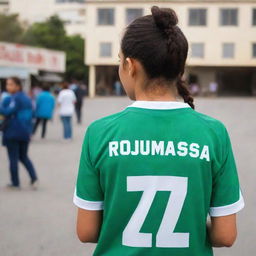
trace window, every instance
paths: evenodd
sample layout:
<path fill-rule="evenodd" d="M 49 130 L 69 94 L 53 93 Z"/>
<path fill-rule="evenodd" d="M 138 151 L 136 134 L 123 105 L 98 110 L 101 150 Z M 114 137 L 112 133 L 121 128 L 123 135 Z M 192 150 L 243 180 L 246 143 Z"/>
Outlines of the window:
<path fill-rule="evenodd" d="M 207 10 L 205 9 L 189 9 L 189 25 L 192 26 L 204 26 L 208 25 L 206 23 L 207 16 L 206 18 L 207 14 Z"/>
<path fill-rule="evenodd" d="M 252 46 L 252 57 L 255 58 L 256 58 L 256 43 L 253 43 Z"/>
<path fill-rule="evenodd" d="M 114 9 L 112 8 L 99 8 L 98 11 L 98 25 L 114 25 Z"/>
<path fill-rule="evenodd" d="M 228 9 L 224 8 L 226 9 L 220 9 L 220 25 L 223 26 L 237 26 L 238 24 L 238 9 L 232 8 L 234 9 Z"/>
<path fill-rule="evenodd" d="M 234 58 L 234 53 L 235 47 L 234 43 L 224 43 L 223 46 L 223 50 L 222 54 L 223 58 Z"/>
<path fill-rule="evenodd" d="M 204 44 L 202 43 L 192 43 L 191 46 L 191 57 L 199 58 L 203 58 L 204 56 Z"/>
<path fill-rule="evenodd" d="M 142 9 L 128 8 L 130 9 L 126 9 L 126 24 L 129 24 L 137 18 L 143 16 L 143 9 Z"/>
<path fill-rule="evenodd" d="M 255 26 L 256 26 L 256 9 L 255 7 L 252 11 L 252 25 Z"/>
<path fill-rule="evenodd" d="M 103 42 L 105 43 L 100 43 L 100 57 L 111 57 L 112 55 L 112 44 L 109 42 Z"/>

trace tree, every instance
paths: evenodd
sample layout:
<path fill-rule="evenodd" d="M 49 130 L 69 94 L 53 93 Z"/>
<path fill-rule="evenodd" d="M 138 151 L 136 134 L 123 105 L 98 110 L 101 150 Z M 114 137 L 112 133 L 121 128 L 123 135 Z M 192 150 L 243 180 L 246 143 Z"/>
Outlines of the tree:
<path fill-rule="evenodd" d="M 36 23 L 32 24 L 28 29 L 25 34 L 23 40 L 24 44 L 52 49 L 59 50 L 63 50 L 65 49 L 65 45 L 67 41 L 67 37 L 64 26 L 63 22 L 60 20 L 58 16 L 51 16 L 49 19 L 44 22 Z"/>
<path fill-rule="evenodd" d="M 0 14 L 0 41 L 17 43 L 21 43 L 24 31 L 23 27 L 22 26 L 19 22 L 18 19 L 18 15 L 10 15 Z"/>
<path fill-rule="evenodd" d="M 65 78 L 69 80 L 73 78 L 80 80 L 87 80 L 88 74 L 88 67 L 84 63 L 84 40 L 81 36 L 77 35 L 73 36 L 68 36 L 66 33 L 63 21 L 56 15 L 52 16 L 44 22 L 35 23 L 26 29 L 19 23 L 18 19 L 18 15 L 8 15 L 0 14 L 0 36 L 0 41 L 10 42 L 17 43 L 21 43 L 37 47 L 41 47 L 50 49 L 54 50 L 58 50 L 66 52 L 67 59 L 66 62 L 66 69 Z"/>
<path fill-rule="evenodd" d="M 57 16 L 51 16 L 47 21 L 33 24 L 26 32 L 24 36 L 23 42 L 30 45 L 35 46 L 42 47 L 55 50 L 61 50 L 66 52 L 67 59 L 66 64 L 66 69 L 65 78 L 70 79 L 74 78 L 80 80 L 87 80 L 88 74 L 88 68 L 84 64 L 84 40 L 81 36 L 77 35 L 73 36 L 67 36 L 65 30 L 63 21 Z"/>
<path fill-rule="evenodd" d="M 68 37 L 67 43 L 65 46 L 65 50 L 67 54 L 67 68 L 66 73 L 65 75 L 67 79 L 70 79 L 75 78 L 79 80 L 87 80 L 88 76 L 88 68 L 84 63 L 84 49 L 85 45 L 84 40 L 81 36 L 77 35 L 73 36 Z"/>

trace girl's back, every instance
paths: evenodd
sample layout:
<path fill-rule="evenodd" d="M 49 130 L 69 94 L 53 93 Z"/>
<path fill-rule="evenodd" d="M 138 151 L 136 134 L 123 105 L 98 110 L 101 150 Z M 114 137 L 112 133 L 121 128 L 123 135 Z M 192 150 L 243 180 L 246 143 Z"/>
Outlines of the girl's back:
<path fill-rule="evenodd" d="M 244 205 L 240 191 L 237 173 L 230 142 L 226 129 L 219 121 L 194 111 L 193 99 L 185 85 L 183 77 L 188 50 L 188 42 L 177 24 L 178 21 L 174 10 L 152 7 L 152 14 L 137 19 L 127 27 L 121 43 L 119 73 L 120 79 L 127 94 L 135 103 L 120 113 L 98 120 L 89 126 L 84 141 L 74 201 L 79 208 L 78 213 L 77 233 L 82 242 L 99 242 L 94 255 L 105 256 L 129 255 L 134 256 L 212 256 L 212 247 L 232 246 L 236 236 L 236 226 L 235 215 Z M 211 222 L 207 229 L 207 214 L 211 214 Z M 184 99 L 185 104 L 178 101 L 178 96 Z"/>
<path fill-rule="evenodd" d="M 213 216 L 232 214 L 244 206 L 239 193 L 239 185 L 236 169 L 228 136 L 225 128 L 219 121 L 193 111 L 186 103 L 156 102 L 137 102 L 122 112 L 97 121 L 89 127 L 84 143 L 76 194 L 74 199 L 76 204 L 82 208 L 92 207 L 96 210 L 104 209 L 104 218 L 98 245 L 95 255 L 205 255 L 212 255 L 212 250 L 206 232 L 206 220 L 208 212 Z"/>

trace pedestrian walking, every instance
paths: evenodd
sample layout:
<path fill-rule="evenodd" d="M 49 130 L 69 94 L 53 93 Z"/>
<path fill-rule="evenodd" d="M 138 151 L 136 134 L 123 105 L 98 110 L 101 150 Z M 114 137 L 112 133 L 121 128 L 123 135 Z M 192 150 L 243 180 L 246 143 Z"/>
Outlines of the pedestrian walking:
<path fill-rule="evenodd" d="M 83 89 L 82 88 L 80 84 L 79 83 L 76 89 L 74 89 L 74 92 L 76 97 L 75 110 L 77 119 L 77 123 L 80 124 L 81 124 L 82 120 L 82 111 L 83 103 L 85 95 L 85 90 Z"/>
<path fill-rule="evenodd" d="M 75 110 L 76 115 L 77 119 L 77 123 L 80 124 L 81 124 L 82 118 L 82 112 L 83 102 L 86 92 L 82 87 L 82 85 L 78 83 L 78 81 L 77 80 L 73 80 L 71 85 L 68 87 L 74 92 L 76 97 Z"/>
<path fill-rule="evenodd" d="M 55 101 L 54 97 L 50 92 L 50 88 L 48 85 L 44 85 L 46 86 L 43 86 L 43 91 L 39 93 L 37 97 L 36 98 L 36 104 L 35 115 L 36 119 L 35 124 L 33 130 L 33 134 L 35 134 L 40 123 L 42 123 L 42 127 L 41 138 L 45 138 L 46 134 L 47 127 L 47 123 L 52 117 L 54 110 L 55 105 Z"/>
<path fill-rule="evenodd" d="M 11 96 L 9 101 L 8 99 L 8 104 L 2 104 L 0 108 L 0 113 L 6 117 L 7 122 L 4 128 L 3 133 L 3 142 L 7 149 L 9 160 L 10 165 L 10 169 L 11 183 L 7 186 L 10 188 L 20 188 L 20 183 L 18 169 L 18 162 L 20 161 L 25 167 L 30 177 L 30 182 L 31 186 L 36 187 L 37 183 L 37 175 L 34 167 L 31 161 L 28 156 L 29 143 L 32 130 L 32 105 L 31 101 L 22 90 L 22 85 L 20 79 L 16 77 L 12 77 L 7 80 L 7 90 Z"/>
<path fill-rule="evenodd" d="M 72 117 L 74 113 L 75 109 L 76 97 L 74 93 L 70 88 L 69 90 L 69 86 L 67 82 L 62 83 L 62 89 L 59 94 L 57 100 L 57 101 L 59 105 L 59 112 L 63 125 L 63 131 L 64 139 L 67 140 L 72 139 Z"/>
<path fill-rule="evenodd" d="M 0 106 L 5 106 L 9 104 L 10 96 L 11 95 L 7 92 L 5 91 L 1 93 L 0 98 Z M 3 131 L 7 121 L 5 117 L 3 116 L 5 115 L 0 114 L 0 135 L 2 131 Z"/>
<path fill-rule="evenodd" d="M 212 96 L 217 96 L 218 92 L 218 83 L 216 81 L 212 81 L 211 83 L 210 81 L 209 88 L 209 95 Z"/>
<path fill-rule="evenodd" d="M 121 96 L 122 92 L 122 86 L 120 81 L 118 80 L 116 80 L 114 84 L 115 94 L 117 96 Z"/>
<path fill-rule="evenodd" d="M 236 215 L 244 206 L 230 140 L 226 128 L 220 121 L 195 111 L 194 101 L 183 79 L 188 50 L 188 41 L 178 25 L 178 19 L 175 12 L 168 8 L 161 9 L 155 6 L 151 10 L 152 14 L 138 18 L 127 27 L 121 40 L 119 74 L 123 86 L 127 94 L 134 103 L 121 112 L 108 116 L 96 121 L 88 127 L 83 144 L 77 181 L 73 202 L 78 206 L 77 225 L 77 235 L 82 242 L 93 242 L 98 244 L 93 255 L 98 256 L 135 255 L 158 256 L 213 256 L 212 247 L 231 247 L 236 238 Z M 207 220 L 208 214 L 212 217 L 208 225 Z M 184 102 L 177 101 L 181 97 Z"/>

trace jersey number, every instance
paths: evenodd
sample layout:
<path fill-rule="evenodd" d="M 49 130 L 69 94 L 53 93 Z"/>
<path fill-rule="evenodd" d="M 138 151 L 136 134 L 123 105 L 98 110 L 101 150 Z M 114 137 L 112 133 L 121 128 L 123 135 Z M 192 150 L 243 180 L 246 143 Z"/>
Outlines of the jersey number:
<path fill-rule="evenodd" d="M 189 233 L 174 233 L 174 230 L 177 223 L 186 197 L 187 191 L 188 178 L 184 177 L 168 176 L 129 176 L 127 179 L 127 192 L 143 191 L 143 193 L 139 203 L 131 218 L 123 232 L 122 241 L 123 245 L 134 247 L 152 247 L 152 233 L 141 233 L 140 230 L 144 222 L 149 211 L 157 191 L 170 191 L 171 193 L 158 231 L 156 237 L 156 247 L 172 248 L 184 248 L 189 247 Z"/>

